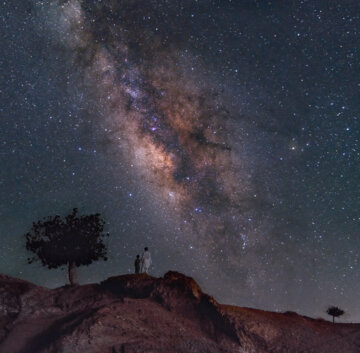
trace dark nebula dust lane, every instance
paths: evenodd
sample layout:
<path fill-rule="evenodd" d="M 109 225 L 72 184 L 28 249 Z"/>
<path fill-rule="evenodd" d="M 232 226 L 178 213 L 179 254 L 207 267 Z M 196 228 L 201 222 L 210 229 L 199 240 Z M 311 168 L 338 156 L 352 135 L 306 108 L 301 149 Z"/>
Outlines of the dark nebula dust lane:
<path fill-rule="evenodd" d="M 360 270 L 359 253 L 359 126 L 358 73 L 360 5 L 355 1 L 305 1 L 210 0 L 178 1 L 156 0 L 83 0 L 41 1 L 29 0 L 16 5 L 3 1 L 1 15 L 3 39 L 0 66 L 3 77 L 0 93 L 3 100 L 0 161 L 5 167 L 0 172 L 2 250 L 4 258 L 0 271 L 51 286 L 63 284 L 62 273 L 26 266 L 22 235 L 33 221 L 48 214 L 65 213 L 75 207 L 84 212 L 101 212 L 107 220 L 110 259 L 106 264 L 93 264 L 94 270 L 80 269 L 79 278 L 85 282 L 98 281 L 109 275 L 132 271 L 133 257 L 145 246 L 150 246 L 154 259 L 153 275 L 161 275 L 169 269 L 178 270 L 195 277 L 202 287 L 222 302 L 273 310 L 292 310 L 313 316 L 322 316 L 327 304 L 342 306 L 347 312 L 356 305 Z M 360 311 L 356 311 L 345 320 L 360 318 Z"/>

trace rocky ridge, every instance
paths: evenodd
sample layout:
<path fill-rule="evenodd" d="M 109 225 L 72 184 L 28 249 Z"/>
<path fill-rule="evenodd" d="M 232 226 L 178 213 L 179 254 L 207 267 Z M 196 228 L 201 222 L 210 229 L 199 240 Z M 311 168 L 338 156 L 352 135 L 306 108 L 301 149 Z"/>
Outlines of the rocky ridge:
<path fill-rule="evenodd" d="M 228 353 L 232 352 L 245 353 L 360 353 L 360 324 L 335 324 L 322 320 L 316 320 L 289 312 L 283 314 L 218 304 L 211 296 L 204 293 L 193 279 L 176 272 L 169 272 L 162 278 L 156 278 L 146 275 L 128 275 L 112 277 L 99 284 L 93 284 L 78 286 L 67 286 L 54 289 L 46 289 L 22 280 L 12 278 L 4 275 L 0 276 L 0 353 L 126 353 L 175 352 Z"/>

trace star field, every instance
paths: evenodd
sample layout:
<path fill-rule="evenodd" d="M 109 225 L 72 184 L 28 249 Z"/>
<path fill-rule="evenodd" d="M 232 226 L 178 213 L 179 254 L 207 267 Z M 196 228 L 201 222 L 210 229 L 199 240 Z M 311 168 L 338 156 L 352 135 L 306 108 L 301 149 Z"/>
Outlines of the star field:
<path fill-rule="evenodd" d="M 99 281 L 109 276 L 132 272 L 134 257 L 148 245 L 154 259 L 151 274 L 159 276 L 171 269 L 193 276 L 205 290 L 221 302 L 278 311 L 291 310 L 314 317 L 325 316 L 326 306 L 335 305 L 345 310 L 344 321 L 360 321 L 357 294 L 360 289 L 359 229 L 360 194 L 359 181 L 360 4 L 356 1 L 280 1 L 232 0 L 156 1 L 112 0 L 24 1 L 18 4 L 2 0 L 1 4 L 0 109 L 1 119 L 0 142 L 0 221 L 0 272 L 51 287 L 62 285 L 66 278 L 66 271 L 49 271 L 39 265 L 27 265 L 24 234 L 35 220 L 47 215 L 66 214 L 75 206 L 83 213 L 100 212 L 107 222 L 109 259 L 78 270 L 79 283 Z"/>

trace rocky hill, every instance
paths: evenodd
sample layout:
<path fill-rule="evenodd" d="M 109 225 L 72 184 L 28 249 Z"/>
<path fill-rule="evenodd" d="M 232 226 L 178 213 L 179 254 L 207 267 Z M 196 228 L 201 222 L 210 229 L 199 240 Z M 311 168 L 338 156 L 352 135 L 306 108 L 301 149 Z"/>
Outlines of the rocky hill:
<path fill-rule="evenodd" d="M 189 353 L 193 352 L 216 353 L 359 353 L 360 349 L 360 324 L 335 324 L 322 320 L 316 320 L 291 313 L 281 314 L 252 309 L 221 305 L 208 295 L 204 293 L 193 279 L 176 272 L 169 272 L 162 278 L 156 278 L 146 275 L 127 275 L 110 278 L 101 283 L 71 287 L 67 286 L 51 290 L 17 279 L 0 275 L 0 353 L 166 353 Z"/>

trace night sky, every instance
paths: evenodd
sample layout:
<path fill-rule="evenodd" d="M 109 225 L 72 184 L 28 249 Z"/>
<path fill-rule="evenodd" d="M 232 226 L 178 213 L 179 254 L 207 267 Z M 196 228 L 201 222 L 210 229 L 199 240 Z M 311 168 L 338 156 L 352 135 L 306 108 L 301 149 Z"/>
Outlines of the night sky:
<path fill-rule="evenodd" d="M 110 276 L 132 272 L 135 255 L 148 245 L 153 257 L 152 275 L 160 276 L 169 270 L 177 270 L 195 278 L 204 290 L 223 303 L 280 311 L 290 310 L 314 317 L 326 317 L 325 310 L 331 304 L 347 311 L 343 321 L 360 321 L 360 192 L 360 123 L 360 2 L 356 0 L 274 0 L 70 0 L 66 1 L 0 0 L 0 123 L 0 272 L 50 287 L 66 284 L 66 270 L 47 270 L 39 264 L 28 265 L 24 234 L 30 229 L 32 222 L 49 215 L 66 215 L 76 206 L 82 214 L 100 212 L 107 223 L 109 260 L 78 269 L 79 283 L 100 281 Z"/>

